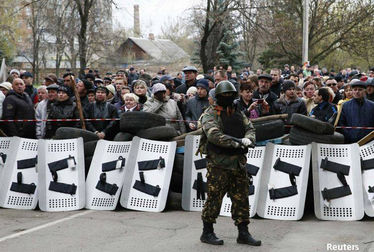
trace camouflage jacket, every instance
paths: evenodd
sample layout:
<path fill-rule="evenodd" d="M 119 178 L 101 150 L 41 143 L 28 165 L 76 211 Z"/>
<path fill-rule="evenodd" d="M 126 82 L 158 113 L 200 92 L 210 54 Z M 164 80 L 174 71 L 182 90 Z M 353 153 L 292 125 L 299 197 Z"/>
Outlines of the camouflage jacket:
<path fill-rule="evenodd" d="M 218 154 L 207 150 L 207 146 L 208 142 L 212 143 L 215 145 L 226 148 L 233 148 L 236 144 L 231 138 L 231 137 L 223 133 L 223 125 L 222 120 L 220 116 L 220 107 L 216 105 L 210 105 L 201 116 L 199 120 L 199 125 L 201 125 L 203 132 L 200 140 L 200 144 L 197 153 L 203 154 L 207 154 L 208 165 L 224 169 L 230 169 L 232 170 L 240 168 L 244 168 L 246 163 L 246 155 L 242 154 L 236 155 Z M 245 129 L 245 136 L 243 137 L 250 139 L 254 144 L 255 140 L 255 130 L 252 124 L 246 116 L 241 112 Z"/>

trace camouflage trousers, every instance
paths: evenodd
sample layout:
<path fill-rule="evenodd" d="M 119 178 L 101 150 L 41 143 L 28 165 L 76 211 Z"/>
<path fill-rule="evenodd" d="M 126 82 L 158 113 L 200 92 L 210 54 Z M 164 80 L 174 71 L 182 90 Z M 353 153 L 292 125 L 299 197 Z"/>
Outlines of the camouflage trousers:
<path fill-rule="evenodd" d="M 249 183 L 246 171 L 244 169 L 230 170 L 213 167 L 208 165 L 207 170 L 207 183 L 208 189 L 207 198 L 202 213 L 202 219 L 204 222 L 215 223 L 220 211 L 223 198 L 227 192 L 232 202 L 231 209 L 232 218 L 235 222 L 235 226 L 244 222 L 249 224 L 249 203 L 248 199 L 249 189 Z"/>

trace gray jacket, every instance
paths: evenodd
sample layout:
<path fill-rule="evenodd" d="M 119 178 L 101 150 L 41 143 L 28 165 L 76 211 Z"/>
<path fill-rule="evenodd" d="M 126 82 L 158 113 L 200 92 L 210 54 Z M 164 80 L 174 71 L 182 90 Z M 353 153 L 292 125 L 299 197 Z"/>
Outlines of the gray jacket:
<path fill-rule="evenodd" d="M 43 120 L 47 119 L 47 114 L 48 116 L 47 109 L 48 100 L 44 100 L 40 102 L 39 102 L 36 108 L 35 112 L 35 116 L 36 120 Z M 36 136 L 39 140 L 40 139 L 44 138 L 45 135 L 46 123 L 45 121 L 37 121 L 36 124 Z"/>
<path fill-rule="evenodd" d="M 146 103 L 144 104 L 143 111 L 157 114 L 162 116 L 166 119 L 167 119 L 166 125 L 169 126 L 173 127 L 181 134 L 186 132 L 186 128 L 183 119 L 182 115 L 178 107 L 176 102 L 172 99 L 167 98 L 166 101 L 162 102 L 159 101 L 153 97 L 149 99 L 148 99 Z M 177 120 L 179 121 L 174 122 L 170 121 L 170 119 Z"/>
<path fill-rule="evenodd" d="M 209 101 L 207 97 L 203 98 L 199 98 L 196 94 L 196 96 L 189 100 L 188 101 L 186 105 L 186 110 L 185 115 L 186 121 L 197 121 L 200 117 L 204 110 L 209 107 Z M 196 125 L 197 127 L 197 123 L 193 123 Z"/>

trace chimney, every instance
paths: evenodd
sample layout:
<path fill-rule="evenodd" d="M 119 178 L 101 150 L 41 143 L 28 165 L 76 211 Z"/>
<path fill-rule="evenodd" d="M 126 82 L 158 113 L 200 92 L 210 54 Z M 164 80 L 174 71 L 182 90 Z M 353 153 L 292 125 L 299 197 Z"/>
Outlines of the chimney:
<path fill-rule="evenodd" d="M 139 5 L 134 5 L 134 36 L 136 37 L 140 37 L 140 26 L 139 9 Z"/>
<path fill-rule="evenodd" d="M 151 40 L 155 40 L 155 37 L 153 33 L 149 33 L 148 39 Z"/>

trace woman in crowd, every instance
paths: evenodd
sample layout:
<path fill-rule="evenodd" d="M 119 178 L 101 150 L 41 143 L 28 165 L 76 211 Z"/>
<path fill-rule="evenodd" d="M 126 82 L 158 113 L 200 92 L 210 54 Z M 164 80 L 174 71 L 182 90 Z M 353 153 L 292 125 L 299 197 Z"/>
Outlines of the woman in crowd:
<path fill-rule="evenodd" d="M 136 95 L 132 93 L 128 93 L 123 96 L 124 104 L 124 105 L 120 107 L 119 113 L 127 112 L 140 111 L 142 110 L 143 104 L 139 103 L 139 97 Z"/>
<path fill-rule="evenodd" d="M 262 113 L 268 113 L 270 108 L 270 107 L 267 102 L 263 99 L 259 99 L 255 100 L 253 98 L 253 88 L 251 84 L 241 84 L 240 87 L 240 97 L 238 101 L 238 106 L 241 111 L 243 111 L 248 118 L 257 118 L 261 114 L 258 105 L 262 104 L 262 109 L 263 109 Z"/>
<path fill-rule="evenodd" d="M 311 81 L 307 81 L 304 83 L 303 90 L 303 99 L 307 108 L 307 113 L 310 114 L 311 110 L 316 106 L 314 103 L 314 96 L 316 89 L 315 85 Z"/>
<path fill-rule="evenodd" d="M 337 105 L 338 113 L 337 118 L 336 118 L 334 126 L 336 126 L 339 120 L 342 109 L 344 103 L 352 99 L 353 98 L 351 85 L 349 84 L 348 84 L 344 86 L 343 99 L 339 101 Z"/>
<path fill-rule="evenodd" d="M 137 95 L 139 99 L 139 103 L 143 104 L 148 100 L 147 93 L 147 87 L 146 83 L 142 80 L 136 80 L 133 85 L 133 91 L 135 95 Z"/>

